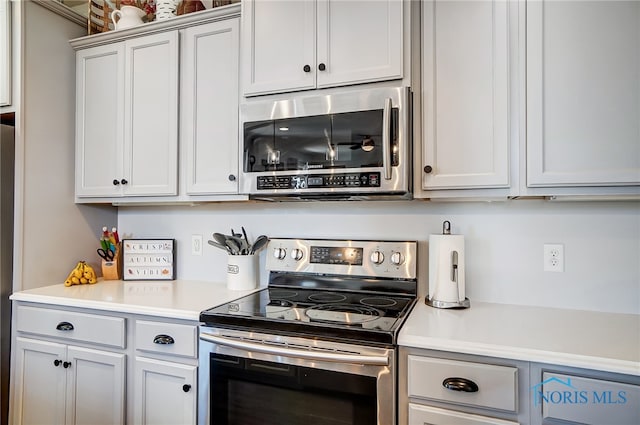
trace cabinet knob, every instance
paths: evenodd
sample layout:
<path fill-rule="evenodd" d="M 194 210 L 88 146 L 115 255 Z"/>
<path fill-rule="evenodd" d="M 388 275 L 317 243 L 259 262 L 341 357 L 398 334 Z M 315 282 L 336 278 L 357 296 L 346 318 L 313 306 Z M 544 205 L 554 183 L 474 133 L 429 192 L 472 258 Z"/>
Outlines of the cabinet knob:
<path fill-rule="evenodd" d="M 128 182 L 127 180 L 123 178 L 121 181 L 121 184 L 125 185 L 129 183 Z"/>
<path fill-rule="evenodd" d="M 232 174 L 231 173 L 228 177 L 229 181 L 234 181 L 236 180 L 236 176 Z"/>
<path fill-rule="evenodd" d="M 60 322 L 56 327 L 57 330 L 64 331 L 69 331 L 74 330 L 74 326 L 70 323 L 65 321 L 66 322 Z"/>
<path fill-rule="evenodd" d="M 58 367 L 62 362 L 61 360 L 57 359 L 53 361 L 54 365 L 54 366 Z"/>
<path fill-rule="evenodd" d="M 308 73 L 309 71 L 310 73 L 311 69 L 310 65 L 304 65 L 303 70 L 303 71 Z"/>
<path fill-rule="evenodd" d="M 190 391 L 191 387 L 192 386 L 188 384 L 184 384 L 182 388 L 185 393 Z"/>
<path fill-rule="evenodd" d="M 153 342 L 153 343 L 158 344 L 166 345 L 175 343 L 175 341 L 171 336 L 164 334 L 159 334 L 154 337 Z"/>
<path fill-rule="evenodd" d="M 319 70 L 321 71 L 325 71 L 326 69 L 326 65 L 324 63 L 320 63 L 318 67 Z"/>
<path fill-rule="evenodd" d="M 433 170 L 432 166 L 428 165 L 427 164 L 424 168 L 424 172 L 428 174 L 432 172 Z"/>
<path fill-rule="evenodd" d="M 120 184 L 120 181 L 116 179 L 114 179 L 112 183 L 113 183 L 114 186 L 116 186 Z"/>
<path fill-rule="evenodd" d="M 63 366 L 65 369 L 70 367 L 71 366 L 71 362 L 69 362 L 65 361 L 64 363 L 63 361 Z"/>
<path fill-rule="evenodd" d="M 453 391 L 466 392 L 478 392 L 479 388 L 477 384 L 469 379 L 457 377 L 451 377 L 445 379 L 442 384 L 445 388 Z"/>

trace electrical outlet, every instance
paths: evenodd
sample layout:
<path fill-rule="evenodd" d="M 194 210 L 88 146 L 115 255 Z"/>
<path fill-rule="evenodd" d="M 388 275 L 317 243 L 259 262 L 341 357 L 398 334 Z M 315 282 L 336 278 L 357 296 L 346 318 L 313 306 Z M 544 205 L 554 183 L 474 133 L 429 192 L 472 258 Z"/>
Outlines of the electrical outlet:
<path fill-rule="evenodd" d="M 192 251 L 192 255 L 200 256 L 202 255 L 203 247 L 202 249 L 203 236 L 199 234 L 196 234 L 192 235 L 192 245 L 191 243 Z"/>
<path fill-rule="evenodd" d="M 544 244 L 544 271 L 557 272 L 564 272 L 564 248 L 563 244 Z"/>

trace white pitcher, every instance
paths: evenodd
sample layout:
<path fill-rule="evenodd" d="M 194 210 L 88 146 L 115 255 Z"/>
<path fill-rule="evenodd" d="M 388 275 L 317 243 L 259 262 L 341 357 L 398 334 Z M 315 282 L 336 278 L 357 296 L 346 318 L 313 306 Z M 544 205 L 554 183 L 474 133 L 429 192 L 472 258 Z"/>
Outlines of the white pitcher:
<path fill-rule="evenodd" d="M 143 24 L 142 18 L 147 14 L 143 10 L 134 6 L 129 6 L 125 5 L 121 6 L 120 10 L 113 10 L 110 15 L 111 20 L 114 22 L 115 28 L 116 30 L 128 28 Z M 116 17 L 118 19 L 116 22 Z"/>

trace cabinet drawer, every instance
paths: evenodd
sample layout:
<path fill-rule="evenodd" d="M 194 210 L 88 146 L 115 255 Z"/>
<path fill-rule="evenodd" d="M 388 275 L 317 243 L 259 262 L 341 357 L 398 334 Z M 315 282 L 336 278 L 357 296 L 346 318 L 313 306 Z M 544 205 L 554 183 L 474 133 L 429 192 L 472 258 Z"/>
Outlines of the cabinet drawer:
<path fill-rule="evenodd" d="M 135 346 L 137 350 L 188 357 L 197 357 L 197 325 L 188 325 L 137 320 L 135 327 L 136 331 L 135 336 Z"/>
<path fill-rule="evenodd" d="M 518 425 L 518 423 L 510 421 L 472 414 L 465 413 L 439 408 L 409 403 L 409 425 L 418 425 L 422 424 L 429 425 Z"/>
<path fill-rule="evenodd" d="M 640 386 L 615 382 L 554 373 L 544 372 L 542 382 L 534 387 L 534 408 L 539 409 L 541 405 L 544 419 L 553 419 L 593 425 L 604 424 L 612 425 L 635 424 L 640 416 Z"/>
<path fill-rule="evenodd" d="M 17 306 L 17 322 L 16 331 L 53 337 L 59 337 L 74 341 L 99 344 L 121 348 L 125 348 L 125 319 L 100 315 L 52 309 L 24 306 Z"/>
<path fill-rule="evenodd" d="M 454 403 L 516 412 L 517 406 L 517 367 L 501 366 L 424 357 L 409 355 L 408 360 L 408 397 L 419 397 Z M 479 389 L 474 392 L 457 391 L 446 388 L 443 382 L 449 378 L 462 378 L 473 381 Z"/>

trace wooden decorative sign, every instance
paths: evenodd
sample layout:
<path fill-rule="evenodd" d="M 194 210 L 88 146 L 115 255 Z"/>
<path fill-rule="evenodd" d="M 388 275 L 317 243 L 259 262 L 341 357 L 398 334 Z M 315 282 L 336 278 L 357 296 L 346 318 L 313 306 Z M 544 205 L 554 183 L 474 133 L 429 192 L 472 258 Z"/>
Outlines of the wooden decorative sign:
<path fill-rule="evenodd" d="M 122 243 L 123 275 L 123 280 L 175 280 L 175 239 L 124 239 Z"/>

